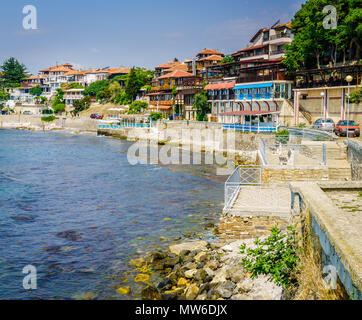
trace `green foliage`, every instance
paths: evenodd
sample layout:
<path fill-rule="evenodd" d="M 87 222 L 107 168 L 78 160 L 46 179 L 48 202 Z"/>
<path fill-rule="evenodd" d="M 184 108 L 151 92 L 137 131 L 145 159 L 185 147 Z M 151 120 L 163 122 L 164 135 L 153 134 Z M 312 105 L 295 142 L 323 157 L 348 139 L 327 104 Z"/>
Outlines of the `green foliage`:
<path fill-rule="evenodd" d="M 34 96 L 38 97 L 42 94 L 42 90 L 40 86 L 38 85 L 30 89 L 30 94 Z"/>
<path fill-rule="evenodd" d="M 85 88 L 81 85 L 77 83 L 73 82 L 74 83 L 62 83 L 61 85 L 61 89 L 65 91 L 66 90 L 77 89 L 81 89 Z"/>
<path fill-rule="evenodd" d="M 359 193 L 358 197 L 362 197 L 362 191 L 359 191 Z"/>
<path fill-rule="evenodd" d="M 210 112 L 210 104 L 208 101 L 207 97 L 207 93 L 206 91 L 202 91 L 204 92 L 195 95 L 194 100 L 193 107 L 196 111 L 197 109 L 197 121 L 207 121 L 207 113 Z"/>
<path fill-rule="evenodd" d="M 54 111 L 54 113 L 59 114 L 57 113 L 61 113 L 65 111 L 65 107 L 66 107 L 64 103 L 60 103 L 58 104 L 52 105 L 52 107 Z"/>
<path fill-rule="evenodd" d="M 41 121 L 46 122 L 52 122 L 56 120 L 56 117 L 54 116 L 48 116 L 44 117 L 41 117 Z"/>
<path fill-rule="evenodd" d="M 2 88 L 0 88 L 0 102 L 6 101 L 9 100 L 10 96 L 11 95 Z"/>
<path fill-rule="evenodd" d="M 283 234 L 281 230 L 276 225 L 271 231 L 271 235 L 263 241 L 258 238 L 255 241 L 256 249 L 247 249 L 245 244 L 241 246 L 241 255 L 246 253 L 246 257 L 242 259 L 242 264 L 248 272 L 252 274 L 253 279 L 258 278 L 259 275 L 265 275 L 269 277 L 269 281 L 273 281 L 277 284 L 286 288 L 287 286 L 296 282 L 295 273 L 298 262 L 297 249 L 297 234 L 293 226 L 287 227 L 287 234 Z"/>
<path fill-rule="evenodd" d="M 361 0 L 308 0 L 295 15 L 292 21 L 292 32 L 294 35 L 294 39 L 292 43 L 286 47 L 286 58 L 284 62 L 287 67 L 289 73 L 300 69 L 315 68 L 320 68 L 322 64 L 327 64 L 331 61 L 334 66 L 339 61 L 344 63 L 347 59 L 351 60 L 355 58 L 359 59 L 361 52 L 362 26 L 362 15 Z M 323 23 L 327 15 L 323 13 L 323 8 L 328 5 L 332 5 L 336 7 L 338 14 L 338 20 L 337 29 L 328 29 L 324 28 Z"/>
<path fill-rule="evenodd" d="M 300 128 L 306 128 L 306 124 L 304 123 L 300 123 L 300 125 L 299 123 L 297 127 Z"/>
<path fill-rule="evenodd" d="M 160 119 L 164 118 L 164 115 L 160 112 L 151 112 L 150 117 L 151 118 L 156 121 L 160 120 Z"/>
<path fill-rule="evenodd" d="M 74 108 L 75 109 L 70 112 L 74 115 L 80 114 L 79 113 L 82 111 L 87 110 L 90 106 L 91 102 L 91 98 L 88 96 L 86 96 L 82 98 L 82 99 L 74 101 L 73 106 Z"/>
<path fill-rule="evenodd" d="M 52 102 L 52 109 L 53 109 L 55 113 L 61 113 L 65 111 L 64 97 L 64 93 L 62 89 L 57 89 L 57 93 L 54 100 Z"/>
<path fill-rule="evenodd" d="M 126 86 L 125 91 L 131 98 L 132 102 L 137 96 L 137 95 L 141 88 L 148 84 L 152 80 L 153 76 L 153 72 L 143 68 L 139 68 L 133 67 L 128 75 L 127 74 L 126 81 Z"/>
<path fill-rule="evenodd" d="M 128 114 L 138 114 L 142 112 L 143 111 L 148 108 L 148 106 L 147 102 L 143 101 L 135 101 L 130 105 L 129 109 Z"/>
<path fill-rule="evenodd" d="M 350 94 L 349 102 L 353 104 L 359 104 L 361 102 L 362 98 L 362 88 L 360 88 L 355 91 L 351 93 Z"/>
<path fill-rule="evenodd" d="M 279 131 L 275 134 L 277 142 L 279 142 L 283 144 L 287 144 L 289 141 L 290 132 L 286 129 L 285 129 L 281 131 Z"/>
<path fill-rule="evenodd" d="M 2 66 L 0 66 L 0 85 L 3 87 L 19 87 L 21 82 L 25 80 L 27 75 L 26 74 L 26 69 L 25 65 L 20 63 L 19 61 L 12 57 L 10 58 L 4 62 Z"/>
<path fill-rule="evenodd" d="M 108 81 L 106 80 L 99 80 L 101 81 L 97 81 L 91 84 L 84 90 L 83 95 L 95 98 L 101 97 L 103 95 L 102 92 L 108 88 Z"/>
<path fill-rule="evenodd" d="M 232 56 L 228 55 L 226 55 L 220 62 L 220 64 L 223 64 L 230 63 L 234 62 L 234 58 Z"/>

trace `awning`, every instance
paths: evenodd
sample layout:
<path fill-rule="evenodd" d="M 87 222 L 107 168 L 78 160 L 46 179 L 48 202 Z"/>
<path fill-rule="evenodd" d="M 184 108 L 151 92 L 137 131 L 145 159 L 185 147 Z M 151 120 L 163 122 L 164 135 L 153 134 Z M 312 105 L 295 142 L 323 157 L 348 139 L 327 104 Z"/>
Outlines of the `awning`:
<path fill-rule="evenodd" d="M 221 115 L 232 116 L 240 116 L 244 115 L 253 116 L 263 115 L 274 114 L 278 114 L 281 112 L 277 111 L 255 111 L 245 110 L 243 111 L 238 111 L 230 112 L 220 113 Z"/>
<path fill-rule="evenodd" d="M 244 85 L 238 85 L 234 87 L 234 90 L 247 89 L 261 88 L 265 88 L 272 87 L 273 85 L 273 83 L 259 83 L 261 84 Z"/>
<path fill-rule="evenodd" d="M 226 89 L 230 89 L 234 88 L 235 84 L 234 82 L 227 82 L 223 83 L 209 84 L 205 87 L 205 90 L 217 90 Z"/>

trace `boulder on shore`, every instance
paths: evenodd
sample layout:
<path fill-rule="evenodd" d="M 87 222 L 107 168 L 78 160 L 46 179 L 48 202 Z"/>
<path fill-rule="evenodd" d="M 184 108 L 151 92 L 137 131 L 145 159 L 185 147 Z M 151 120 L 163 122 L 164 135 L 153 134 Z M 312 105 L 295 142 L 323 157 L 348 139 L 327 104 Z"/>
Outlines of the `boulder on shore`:
<path fill-rule="evenodd" d="M 195 251 L 199 251 L 206 250 L 208 243 L 205 241 L 196 241 L 192 242 L 187 242 L 170 246 L 169 248 L 170 252 L 175 253 L 173 254 L 179 255 L 183 251 L 191 251 L 189 252 Z"/>

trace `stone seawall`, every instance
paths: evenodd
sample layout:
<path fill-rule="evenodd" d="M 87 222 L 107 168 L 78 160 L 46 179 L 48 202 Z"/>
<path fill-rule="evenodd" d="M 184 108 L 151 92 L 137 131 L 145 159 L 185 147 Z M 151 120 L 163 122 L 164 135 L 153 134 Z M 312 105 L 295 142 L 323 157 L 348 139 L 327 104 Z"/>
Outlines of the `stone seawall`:
<path fill-rule="evenodd" d="M 39 130 L 66 129 L 64 130 L 90 131 L 97 132 L 97 121 L 87 118 L 81 118 L 73 117 L 75 118 L 58 117 L 52 122 L 47 123 L 43 122 L 39 116 L 23 115 L 0 115 L 0 128 L 7 128 L 11 129 L 20 128 L 25 128 Z"/>
<path fill-rule="evenodd" d="M 226 242 L 247 239 L 253 239 L 259 237 L 270 235 L 270 230 L 277 225 L 280 229 L 284 230 L 289 225 L 289 221 L 280 217 L 270 216 L 261 217 L 255 216 L 245 217 L 225 216 L 220 219 L 219 224 L 218 236 L 221 242 Z"/>

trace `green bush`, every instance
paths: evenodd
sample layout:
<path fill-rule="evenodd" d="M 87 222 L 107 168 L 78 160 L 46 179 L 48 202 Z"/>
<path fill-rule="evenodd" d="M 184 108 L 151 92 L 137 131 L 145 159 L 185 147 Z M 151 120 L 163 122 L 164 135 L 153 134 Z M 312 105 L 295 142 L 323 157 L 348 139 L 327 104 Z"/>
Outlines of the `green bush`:
<path fill-rule="evenodd" d="M 144 110 L 148 108 L 148 103 L 144 101 L 135 101 L 130 105 L 129 109 L 128 114 L 138 114 L 142 112 Z"/>
<path fill-rule="evenodd" d="M 57 104 L 52 106 L 52 107 L 55 113 L 61 113 L 65 111 L 65 105 L 64 103 L 61 103 Z"/>
<path fill-rule="evenodd" d="M 52 122 L 56 120 L 56 117 L 54 116 L 49 116 L 45 117 L 41 117 L 41 120 L 44 122 Z"/>
<path fill-rule="evenodd" d="M 164 117 L 162 113 L 160 112 L 151 112 L 150 117 L 151 118 L 156 121 L 162 119 Z"/>
<path fill-rule="evenodd" d="M 271 230 L 272 234 L 262 242 L 258 237 L 255 241 L 256 249 L 247 249 L 245 244 L 241 246 L 241 255 L 246 253 L 246 257 L 242 259 L 242 264 L 248 272 L 252 274 L 253 279 L 258 278 L 259 275 L 265 275 L 269 277 L 269 281 L 273 281 L 278 285 L 282 286 L 285 288 L 292 284 L 296 283 L 296 268 L 298 263 L 297 248 L 297 239 L 295 227 L 291 226 L 287 228 L 287 234 L 283 234 L 279 228 L 276 226 Z"/>
<path fill-rule="evenodd" d="M 277 142 L 279 142 L 283 144 L 287 144 L 289 141 L 290 132 L 287 130 L 285 129 L 276 133 L 276 138 Z"/>

